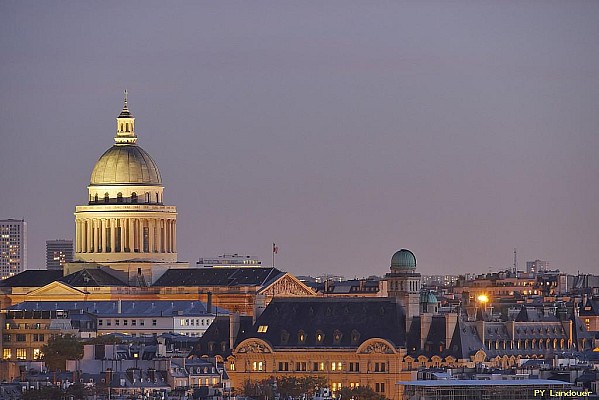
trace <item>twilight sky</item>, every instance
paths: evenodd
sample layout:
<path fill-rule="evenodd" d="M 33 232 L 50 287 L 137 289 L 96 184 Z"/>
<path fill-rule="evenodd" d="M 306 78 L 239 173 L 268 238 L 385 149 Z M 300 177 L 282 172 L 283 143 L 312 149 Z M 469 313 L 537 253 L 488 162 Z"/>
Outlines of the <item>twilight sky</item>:
<path fill-rule="evenodd" d="M 599 1 L 489 2 L 457 1 L 333 1 L 47 2 L 3 0 L 0 5 L 0 218 L 25 218 L 29 227 L 29 268 L 45 268 L 45 239 L 74 238 L 74 206 L 87 202 L 87 186 L 94 163 L 113 142 L 115 119 L 122 106 L 122 90 L 127 87 L 140 145 L 151 154 L 162 172 L 166 204 L 177 205 L 179 260 L 195 263 L 199 257 L 232 252 L 256 255 L 269 265 L 273 240 L 281 246 L 276 265 L 297 275 L 335 273 L 350 278 L 387 273 L 392 253 L 403 247 L 415 252 L 421 273 L 487 272 L 512 265 L 514 248 L 518 248 L 520 266 L 539 257 L 566 271 L 599 272 Z"/>

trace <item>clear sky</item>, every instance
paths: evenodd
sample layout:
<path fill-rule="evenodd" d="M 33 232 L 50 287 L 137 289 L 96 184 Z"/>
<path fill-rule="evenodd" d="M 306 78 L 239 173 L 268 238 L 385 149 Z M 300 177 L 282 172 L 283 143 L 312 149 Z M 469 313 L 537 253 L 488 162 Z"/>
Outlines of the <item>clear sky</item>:
<path fill-rule="evenodd" d="M 528 260 L 543 259 L 566 271 L 599 272 L 599 2 L 595 1 L 257 1 L 152 1 L 4 1 L 0 5 L 0 218 L 25 218 L 28 223 L 30 268 L 44 268 L 45 239 L 74 238 L 74 207 L 87 201 L 87 186 L 94 162 L 113 144 L 116 117 L 122 106 L 122 90 L 127 87 L 140 145 L 153 156 L 163 174 L 166 204 L 177 205 L 179 259 L 195 263 L 199 257 L 232 252 L 255 255 L 270 265 L 272 241 L 280 246 L 276 265 L 295 274 L 335 273 L 351 277 L 387 273 L 392 253 L 403 247 L 415 252 L 421 273 L 485 272 L 512 265 L 514 248 L 518 248 L 520 267 Z"/>

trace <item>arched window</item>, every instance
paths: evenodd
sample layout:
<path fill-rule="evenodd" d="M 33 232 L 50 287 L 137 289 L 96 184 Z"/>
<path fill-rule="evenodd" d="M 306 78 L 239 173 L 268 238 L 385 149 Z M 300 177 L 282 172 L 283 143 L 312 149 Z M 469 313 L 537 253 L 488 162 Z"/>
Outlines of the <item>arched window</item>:
<path fill-rule="evenodd" d="M 129 123 L 126 123 L 126 132 L 129 132 Z"/>
<path fill-rule="evenodd" d="M 324 341 L 324 332 L 317 330 L 316 333 L 316 344 L 322 344 Z"/>
<path fill-rule="evenodd" d="M 150 194 L 151 193 L 147 192 L 145 194 L 145 199 L 146 203 L 150 203 Z"/>
<path fill-rule="evenodd" d="M 138 200 L 136 192 L 132 192 L 131 197 L 131 202 L 133 203 L 137 203 Z"/>
<path fill-rule="evenodd" d="M 104 203 L 109 203 L 109 194 L 107 191 L 104 196 Z"/>
<path fill-rule="evenodd" d="M 98 203 L 99 200 L 97 192 L 94 196 L 94 202 L 97 203 Z"/>
<path fill-rule="evenodd" d="M 305 332 L 303 330 L 299 330 L 301 331 L 298 331 L 298 344 L 305 344 L 306 338 Z"/>
<path fill-rule="evenodd" d="M 156 203 L 159 203 L 159 194 L 157 193 L 155 193 L 156 199 Z"/>
<path fill-rule="evenodd" d="M 117 203 L 122 203 L 123 201 L 123 196 L 121 192 L 120 191 L 117 195 Z"/>

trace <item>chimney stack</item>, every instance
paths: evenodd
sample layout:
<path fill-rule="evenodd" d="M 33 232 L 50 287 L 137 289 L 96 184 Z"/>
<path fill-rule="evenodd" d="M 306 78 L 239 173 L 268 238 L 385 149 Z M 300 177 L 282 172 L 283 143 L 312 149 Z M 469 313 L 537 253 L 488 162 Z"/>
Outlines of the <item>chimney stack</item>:
<path fill-rule="evenodd" d="M 230 330 L 229 341 L 230 349 L 233 350 L 234 346 L 240 327 L 240 316 L 238 312 L 234 312 L 234 313 L 229 314 Z"/>

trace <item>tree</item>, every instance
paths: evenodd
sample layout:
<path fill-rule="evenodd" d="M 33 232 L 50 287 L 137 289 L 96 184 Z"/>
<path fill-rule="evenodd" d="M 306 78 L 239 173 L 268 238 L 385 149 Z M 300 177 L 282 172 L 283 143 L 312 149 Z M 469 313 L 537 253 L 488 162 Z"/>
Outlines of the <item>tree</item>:
<path fill-rule="evenodd" d="M 83 345 L 74 335 L 69 334 L 61 336 L 54 336 L 49 339 L 47 344 L 42 347 L 43 358 L 49 370 L 54 371 L 58 369 L 65 370 L 66 364 L 66 360 L 77 360 L 83 358 Z"/>
<path fill-rule="evenodd" d="M 120 338 L 113 335 L 102 335 L 90 339 L 86 341 L 86 344 L 95 344 L 93 345 L 100 344 L 120 344 L 123 342 Z"/>
<path fill-rule="evenodd" d="M 339 393 L 342 399 L 347 400 L 351 399 L 360 400 L 387 400 L 384 396 L 379 394 L 373 390 L 370 386 L 361 386 L 352 388 L 348 387 L 342 387 Z"/>
<path fill-rule="evenodd" d="M 326 378 L 321 376 L 306 375 L 301 377 L 285 376 L 277 378 L 277 388 L 280 394 L 284 397 L 298 397 L 304 394 L 308 395 L 308 397 L 312 397 L 316 392 L 320 388 L 328 386 L 328 382 Z"/>

